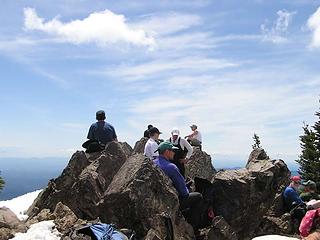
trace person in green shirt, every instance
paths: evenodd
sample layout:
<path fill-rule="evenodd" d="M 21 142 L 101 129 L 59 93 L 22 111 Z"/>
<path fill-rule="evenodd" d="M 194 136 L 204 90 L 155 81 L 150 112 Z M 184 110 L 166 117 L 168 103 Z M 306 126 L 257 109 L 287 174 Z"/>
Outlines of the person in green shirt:
<path fill-rule="evenodd" d="M 310 180 L 306 181 L 308 182 L 303 183 L 304 187 L 303 191 L 300 195 L 300 198 L 305 202 L 309 202 L 311 200 L 320 200 L 320 198 L 319 194 L 316 193 L 316 183 L 314 181 Z"/>

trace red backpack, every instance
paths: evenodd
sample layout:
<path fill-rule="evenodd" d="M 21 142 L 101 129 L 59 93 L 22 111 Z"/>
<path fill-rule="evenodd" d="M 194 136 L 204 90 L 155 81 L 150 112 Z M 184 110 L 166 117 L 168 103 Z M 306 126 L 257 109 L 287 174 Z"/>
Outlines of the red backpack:
<path fill-rule="evenodd" d="M 313 229 L 318 228 L 320 225 L 320 209 L 314 209 L 316 210 L 311 210 L 307 211 L 300 224 L 299 230 L 302 237 L 307 237 Z"/>

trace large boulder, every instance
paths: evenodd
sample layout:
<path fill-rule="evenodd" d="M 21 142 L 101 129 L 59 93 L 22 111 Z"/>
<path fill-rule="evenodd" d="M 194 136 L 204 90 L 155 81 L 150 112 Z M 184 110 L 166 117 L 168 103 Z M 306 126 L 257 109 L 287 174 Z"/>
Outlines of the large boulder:
<path fill-rule="evenodd" d="M 0 240 L 6 240 L 10 239 L 14 237 L 14 232 L 12 231 L 13 230 L 8 228 L 2 227 L 0 229 Z"/>
<path fill-rule="evenodd" d="M 232 229 L 229 224 L 225 221 L 223 217 L 219 216 L 217 216 L 213 219 L 212 224 L 207 234 L 207 239 L 210 240 L 238 240 L 238 238 L 236 234 Z"/>
<path fill-rule="evenodd" d="M 237 234 L 240 239 L 249 239 L 254 236 L 256 230 L 262 221 L 264 216 L 268 211 L 272 205 L 277 194 L 284 189 L 288 176 L 290 173 L 285 163 L 281 160 L 260 159 L 252 158 L 249 165 L 247 163 L 247 168 L 236 170 L 221 171 L 216 174 L 213 181 L 214 193 L 213 199 L 215 214 L 223 216 L 228 223 Z"/>
<path fill-rule="evenodd" d="M 281 216 L 282 217 L 264 216 L 260 224 L 258 229 L 254 232 L 256 236 L 268 234 L 279 234 L 281 235 L 286 234 L 286 235 L 295 233 L 294 224 L 291 217 L 289 213 L 286 213 Z"/>
<path fill-rule="evenodd" d="M 6 240 L 12 238 L 16 232 L 25 232 L 27 229 L 26 225 L 21 221 L 17 218 L 17 217 L 10 209 L 5 207 L 1 207 L 0 210 L 0 240 Z"/>
<path fill-rule="evenodd" d="M 261 160 L 267 160 L 271 159 L 269 157 L 263 148 L 256 148 L 250 153 L 246 166 L 246 168 L 250 168 L 253 165 Z"/>
<path fill-rule="evenodd" d="M 28 211 L 28 215 L 32 217 L 44 209 L 54 210 L 58 202 L 60 202 L 69 207 L 79 218 L 92 219 L 94 215 L 96 205 L 102 198 L 106 189 L 107 189 L 113 178 L 127 158 L 120 143 L 114 142 L 110 142 L 106 147 L 104 151 L 90 154 L 86 154 L 82 151 L 77 151 L 72 157 L 68 165 L 57 179 L 50 180 L 48 186 L 38 197 Z"/>
<path fill-rule="evenodd" d="M 194 179 L 196 177 L 198 177 L 206 179 L 210 181 L 211 181 L 216 171 L 212 165 L 211 157 L 206 152 L 202 151 L 198 148 L 194 148 L 194 152 L 185 166 L 186 168 L 186 177 L 191 177 L 189 178 Z"/>
<path fill-rule="evenodd" d="M 17 227 L 21 224 L 21 222 L 17 217 L 10 209 L 5 207 L 1 207 L 0 210 L 0 228 L 6 228 L 13 229 Z"/>
<path fill-rule="evenodd" d="M 127 158 L 133 153 L 133 150 L 131 146 L 126 142 L 119 142 L 122 148 L 122 149 L 124 152 Z"/>
<path fill-rule="evenodd" d="M 142 154 L 134 154 L 129 158 L 121 168 L 106 191 L 103 199 L 98 205 L 96 216 L 100 218 L 103 222 L 111 222 L 122 228 L 129 228 L 135 230 L 139 239 L 147 235 L 147 239 L 164 239 L 167 233 L 166 220 L 171 219 L 175 239 L 184 239 L 188 240 L 193 238 L 193 232 L 192 228 L 179 213 L 179 203 L 177 194 L 170 179 L 158 168 L 150 160 L 145 158 Z"/>
<path fill-rule="evenodd" d="M 144 149 L 145 145 L 149 138 L 145 137 L 143 137 L 138 141 L 136 142 L 134 147 L 133 149 L 133 153 L 142 153 L 142 154 L 144 153 Z"/>

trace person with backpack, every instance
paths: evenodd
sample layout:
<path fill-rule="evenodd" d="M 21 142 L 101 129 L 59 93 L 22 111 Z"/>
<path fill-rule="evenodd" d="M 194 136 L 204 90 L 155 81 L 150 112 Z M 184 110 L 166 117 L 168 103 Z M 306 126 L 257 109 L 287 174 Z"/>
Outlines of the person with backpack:
<path fill-rule="evenodd" d="M 180 133 L 179 129 L 175 128 L 173 128 L 171 132 L 171 137 L 167 140 L 170 142 L 176 147 L 175 153 L 174 158 L 172 162 L 177 166 L 182 176 L 185 178 L 185 164 L 191 156 L 193 152 L 193 148 L 192 147 L 188 142 L 188 141 L 180 137 Z"/>
<path fill-rule="evenodd" d="M 198 220 L 198 215 L 199 213 L 197 208 L 202 201 L 203 197 L 201 193 L 197 192 L 192 192 L 190 193 L 188 189 L 184 178 L 181 174 L 179 170 L 176 165 L 171 162 L 174 158 L 175 153 L 174 151 L 178 149 L 171 143 L 167 141 L 163 141 L 165 142 L 160 143 L 157 149 L 159 155 L 153 162 L 170 178 L 172 182 L 174 187 L 178 193 L 180 206 L 181 211 L 183 212 L 187 211 L 187 218 L 189 222 L 194 228 L 195 232 L 197 229 L 195 227 L 199 225 Z"/>
<path fill-rule="evenodd" d="M 114 141 L 118 141 L 117 138 L 116 132 L 113 126 L 105 121 L 106 118 L 104 110 L 100 110 L 96 112 L 96 118 L 97 122 L 94 123 L 90 126 L 89 131 L 87 137 L 88 141 L 81 145 L 88 150 L 85 152 L 90 153 L 100 151 L 104 149 L 105 145 L 109 142 Z"/>
<path fill-rule="evenodd" d="M 90 127 L 87 137 L 90 140 L 96 140 L 101 144 L 105 145 L 109 142 L 114 141 L 118 141 L 116 133 L 114 127 L 110 124 L 106 122 L 105 121 L 106 118 L 104 110 L 100 110 L 96 112 L 96 118 L 97 122 L 93 123 Z"/>

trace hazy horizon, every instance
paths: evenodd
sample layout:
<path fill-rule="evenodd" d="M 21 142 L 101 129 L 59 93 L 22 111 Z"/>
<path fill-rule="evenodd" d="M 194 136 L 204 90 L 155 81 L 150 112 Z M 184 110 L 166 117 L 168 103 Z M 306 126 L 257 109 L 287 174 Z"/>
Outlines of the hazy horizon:
<path fill-rule="evenodd" d="M 0 170 L 2 176 L 6 182 L 5 187 L 0 194 L 0 200 L 6 200 L 34 190 L 42 189 L 47 186 L 49 179 L 58 177 L 67 165 L 71 157 L 69 158 L 0 158 L 1 166 Z M 248 157 L 242 160 L 236 159 L 230 159 L 225 156 L 211 156 L 214 169 L 227 169 L 240 168 L 245 166 Z M 298 167 L 297 165 L 287 164 L 290 171 L 296 171 Z"/>

